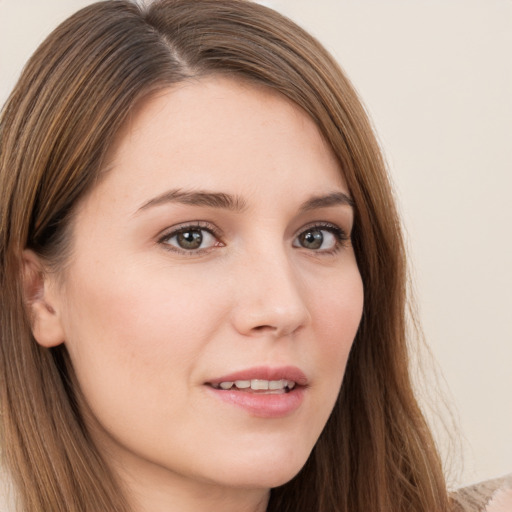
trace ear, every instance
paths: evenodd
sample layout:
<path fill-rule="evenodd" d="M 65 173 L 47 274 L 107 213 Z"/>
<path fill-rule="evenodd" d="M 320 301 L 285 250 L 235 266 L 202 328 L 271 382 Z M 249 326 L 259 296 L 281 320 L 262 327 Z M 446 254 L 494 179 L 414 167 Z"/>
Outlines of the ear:
<path fill-rule="evenodd" d="M 45 267 L 39 256 L 29 249 L 23 252 L 23 278 L 24 298 L 31 315 L 31 324 L 34 337 L 41 346 L 48 348 L 56 346 L 64 342 L 64 330 L 61 321 L 60 312 L 57 306 L 57 297 L 55 293 L 55 285 L 50 277 L 45 271 Z"/>

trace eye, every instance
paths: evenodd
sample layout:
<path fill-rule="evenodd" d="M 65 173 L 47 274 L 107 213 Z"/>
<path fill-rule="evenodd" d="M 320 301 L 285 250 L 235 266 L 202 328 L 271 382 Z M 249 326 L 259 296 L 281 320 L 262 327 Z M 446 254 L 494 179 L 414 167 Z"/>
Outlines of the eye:
<path fill-rule="evenodd" d="M 160 239 L 160 243 L 170 246 L 169 249 L 185 252 L 198 252 L 212 248 L 221 244 L 215 235 L 212 229 L 197 225 L 189 225 L 175 229 Z"/>
<path fill-rule="evenodd" d="M 348 240 L 348 237 L 342 229 L 334 225 L 316 225 L 308 228 L 301 232 L 296 238 L 293 243 L 293 246 L 303 248 L 314 251 L 331 253 L 336 251 L 344 241 Z"/>

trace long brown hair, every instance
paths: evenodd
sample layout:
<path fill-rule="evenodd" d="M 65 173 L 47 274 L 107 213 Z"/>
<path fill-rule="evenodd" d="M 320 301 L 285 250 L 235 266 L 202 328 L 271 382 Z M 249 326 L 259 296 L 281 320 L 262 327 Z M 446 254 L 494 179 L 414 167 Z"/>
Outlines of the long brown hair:
<path fill-rule="evenodd" d="M 131 109 L 151 92 L 194 77 L 218 73 L 263 84 L 291 99 L 311 116 L 338 157 L 355 204 L 354 247 L 365 290 L 364 311 L 336 406 L 306 465 L 293 480 L 270 493 L 269 512 L 385 512 L 443 512 L 448 508 L 442 469 L 431 435 L 415 399 L 409 378 L 405 320 L 406 298 L 406 265 L 401 230 L 383 160 L 367 116 L 351 84 L 321 45 L 294 23 L 270 9 L 242 0 L 158 0 L 145 9 L 125 0 L 112 0 L 94 4 L 78 12 L 56 29 L 31 57 L 0 118 L 0 303 L 1 317 L 0 372 L 1 430 L 4 459 L 14 481 L 24 512 L 115 511 L 130 510 L 121 488 L 90 439 L 81 415 L 80 396 L 64 345 L 50 350 L 35 343 L 24 303 L 20 266 L 22 249 L 30 247 L 56 268 L 66 263 L 70 221 L 78 200 L 95 184 L 107 151 Z"/>

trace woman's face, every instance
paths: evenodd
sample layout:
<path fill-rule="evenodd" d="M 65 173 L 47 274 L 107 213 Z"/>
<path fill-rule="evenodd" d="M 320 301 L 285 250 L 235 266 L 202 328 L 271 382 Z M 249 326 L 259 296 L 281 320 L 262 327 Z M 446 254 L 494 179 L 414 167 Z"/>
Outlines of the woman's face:
<path fill-rule="evenodd" d="M 179 85 L 152 97 L 130 117 L 109 160 L 105 176 L 79 204 L 73 226 L 72 254 L 52 301 L 62 327 L 64 340 L 91 415 L 86 416 L 94 439 L 113 466 L 132 479 L 223 488 L 266 489 L 290 480 L 304 464 L 334 406 L 363 307 L 362 283 L 350 241 L 353 217 L 348 191 L 337 162 L 312 120 L 304 112 L 273 91 L 221 78 L 210 78 Z"/>

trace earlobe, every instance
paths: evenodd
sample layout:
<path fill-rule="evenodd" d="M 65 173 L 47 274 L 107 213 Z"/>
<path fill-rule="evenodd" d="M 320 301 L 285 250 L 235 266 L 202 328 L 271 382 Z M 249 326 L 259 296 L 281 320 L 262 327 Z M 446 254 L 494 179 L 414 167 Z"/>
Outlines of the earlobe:
<path fill-rule="evenodd" d="M 64 332 L 60 316 L 60 311 L 56 304 L 56 298 L 52 292 L 54 288 L 41 260 L 32 250 L 25 250 L 23 253 L 23 280 L 24 298 L 27 308 L 30 313 L 31 319 L 32 332 L 37 342 L 42 346 L 48 348 L 56 346 L 64 342 Z"/>

